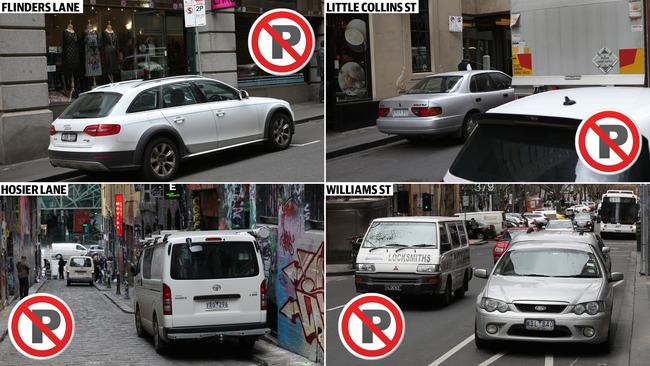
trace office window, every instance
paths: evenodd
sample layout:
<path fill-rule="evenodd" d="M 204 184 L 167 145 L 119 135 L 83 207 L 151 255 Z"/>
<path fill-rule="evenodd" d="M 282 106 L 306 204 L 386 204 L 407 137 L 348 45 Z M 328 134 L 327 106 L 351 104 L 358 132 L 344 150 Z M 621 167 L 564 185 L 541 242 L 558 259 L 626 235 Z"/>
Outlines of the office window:
<path fill-rule="evenodd" d="M 420 0 L 419 5 L 419 14 L 410 14 L 411 40 L 412 68 L 413 73 L 422 72 L 431 72 L 430 40 L 429 35 L 429 21 L 428 0 Z"/>

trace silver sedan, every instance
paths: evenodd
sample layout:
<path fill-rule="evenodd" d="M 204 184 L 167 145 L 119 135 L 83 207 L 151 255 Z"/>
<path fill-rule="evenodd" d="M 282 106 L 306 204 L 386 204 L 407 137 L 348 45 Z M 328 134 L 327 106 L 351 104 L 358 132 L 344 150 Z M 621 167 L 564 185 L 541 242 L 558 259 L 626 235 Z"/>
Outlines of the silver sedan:
<path fill-rule="evenodd" d="M 511 77 L 499 71 L 491 71 L 477 70 L 452 72 L 438 74 L 422 79 L 403 95 L 383 100 L 379 103 L 377 126 L 380 131 L 387 134 L 403 135 L 409 139 L 417 139 L 424 136 L 430 135 L 454 133 L 465 140 L 472 132 L 477 124 L 474 118 L 477 114 L 482 113 L 515 99 L 514 91 L 511 87 Z"/>
<path fill-rule="evenodd" d="M 511 246 L 501 258 L 490 275 L 483 269 L 475 269 L 474 273 L 476 277 L 488 279 L 483 291 L 478 295 L 476 304 L 475 341 L 477 348 L 487 348 L 493 340 L 506 340 L 548 342 L 576 342 L 596 344 L 603 349 L 609 347 L 613 294 L 612 282 L 623 280 L 623 273 L 613 272 L 609 277 L 604 264 L 591 246 L 583 243 L 548 243 L 540 246 L 538 242 L 521 242 Z"/>

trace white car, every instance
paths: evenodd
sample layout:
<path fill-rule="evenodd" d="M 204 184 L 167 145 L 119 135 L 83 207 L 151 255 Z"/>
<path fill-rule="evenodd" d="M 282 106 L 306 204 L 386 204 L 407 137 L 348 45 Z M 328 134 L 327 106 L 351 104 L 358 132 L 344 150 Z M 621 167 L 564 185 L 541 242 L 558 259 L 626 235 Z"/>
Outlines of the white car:
<path fill-rule="evenodd" d="M 595 87 L 590 88 L 564 89 L 528 96 L 490 110 L 485 114 L 477 117 L 478 125 L 452 164 L 444 178 L 445 182 L 578 182 L 650 182 L 650 150 L 647 139 L 650 134 L 650 119 L 647 102 L 650 98 L 650 89 L 626 87 Z M 640 156 L 628 170 L 617 174 L 606 175 L 594 172 L 578 158 L 575 140 L 577 128 L 583 120 L 604 109 L 621 111 L 635 121 L 642 136 Z"/>
<path fill-rule="evenodd" d="M 72 256 L 84 256 L 88 254 L 88 249 L 84 246 L 80 244 L 76 243 L 52 243 L 51 252 L 51 258 L 57 259 L 57 260 L 62 258 L 66 260 Z"/>
<path fill-rule="evenodd" d="M 167 234 L 161 240 L 144 248 L 136 268 L 134 291 L 135 323 L 138 336 L 143 336 L 147 333 L 152 334 L 154 347 L 157 352 L 163 352 L 168 343 L 175 340 L 210 339 L 224 337 L 238 337 L 241 344 L 246 347 L 252 347 L 259 336 L 266 334 L 270 331 L 266 322 L 267 305 L 264 269 L 259 247 L 254 236 L 245 231 L 189 231 Z M 263 237 L 268 235 L 268 228 L 260 228 L 257 235 Z"/>
<path fill-rule="evenodd" d="M 578 204 L 580 205 L 575 205 L 569 208 L 573 211 L 574 215 L 576 213 L 590 212 L 591 210 L 592 209 L 588 206 L 583 204 Z"/>
<path fill-rule="evenodd" d="M 50 161 L 53 166 L 94 171 L 128 170 L 141 169 L 145 179 L 155 181 L 169 180 L 178 172 L 180 160 L 196 156 L 249 144 L 266 141 L 272 149 L 279 150 L 289 147 L 294 131 L 294 114 L 288 102 L 274 98 L 249 97 L 248 93 L 215 80 L 199 76 L 183 76 L 148 80 L 137 80 L 105 85 L 83 94 L 64 111 L 50 126 L 50 144 L 48 149 Z"/>
<path fill-rule="evenodd" d="M 89 285 L 93 286 L 94 269 L 94 265 L 91 257 L 87 256 L 73 256 L 69 258 L 66 267 L 66 278 L 68 287 L 72 283 L 86 283 Z"/>

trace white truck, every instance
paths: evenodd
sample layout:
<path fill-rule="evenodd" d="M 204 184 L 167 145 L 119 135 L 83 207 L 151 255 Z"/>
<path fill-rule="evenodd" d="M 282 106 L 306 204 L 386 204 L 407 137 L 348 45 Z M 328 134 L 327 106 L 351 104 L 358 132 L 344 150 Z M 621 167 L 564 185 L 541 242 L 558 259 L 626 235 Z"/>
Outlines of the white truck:
<path fill-rule="evenodd" d="M 513 85 L 518 96 L 559 88 L 591 86 L 643 86 L 645 79 L 645 28 L 643 0 L 511 0 L 511 29 L 513 68 Z"/>

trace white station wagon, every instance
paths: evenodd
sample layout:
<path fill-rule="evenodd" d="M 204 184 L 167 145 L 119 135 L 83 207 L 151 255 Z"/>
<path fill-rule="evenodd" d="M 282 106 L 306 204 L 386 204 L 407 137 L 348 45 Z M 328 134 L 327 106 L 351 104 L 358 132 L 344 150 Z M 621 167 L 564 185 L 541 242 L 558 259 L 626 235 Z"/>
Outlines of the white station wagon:
<path fill-rule="evenodd" d="M 259 246 L 251 232 L 260 237 L 268 236 L 268 228 L 263 227 L 254 231 L 193 231 L 165 234 L 163 238 L 144 248 L 136 269 L 134 291 L 135 321 L 137 335 L 144 336 L 145 332 L 153 335 L 154 348 L 160 354 L 169 342 L 181 340 L 192 340 L 231 337 L 237 337 L 243 346 L 252 347 L 259 336 L 266 334 L 270 331 L 266 322 L 267 305 L 264 269 Z"/>
<path fill-rule="evenodd" d="M 288 102 L 272 98 L 250 97 L 246 91 L 240 90 L 218 81 L 200 76 L 182 76 L 148 80 L 128 81 L 102 86 L 83 94 L 66 109 L 50 126 L 49 158 L 53 166 L 92 171 L 127 170 L 141 169 L 145 179 L 155 181 L 169 180 L 178 172 L 180 160 L 187 158 L 253 143 L 266 141 L 273 150 L 287 149 L 291 142 L 294 131 L 294 115 Z"/>

